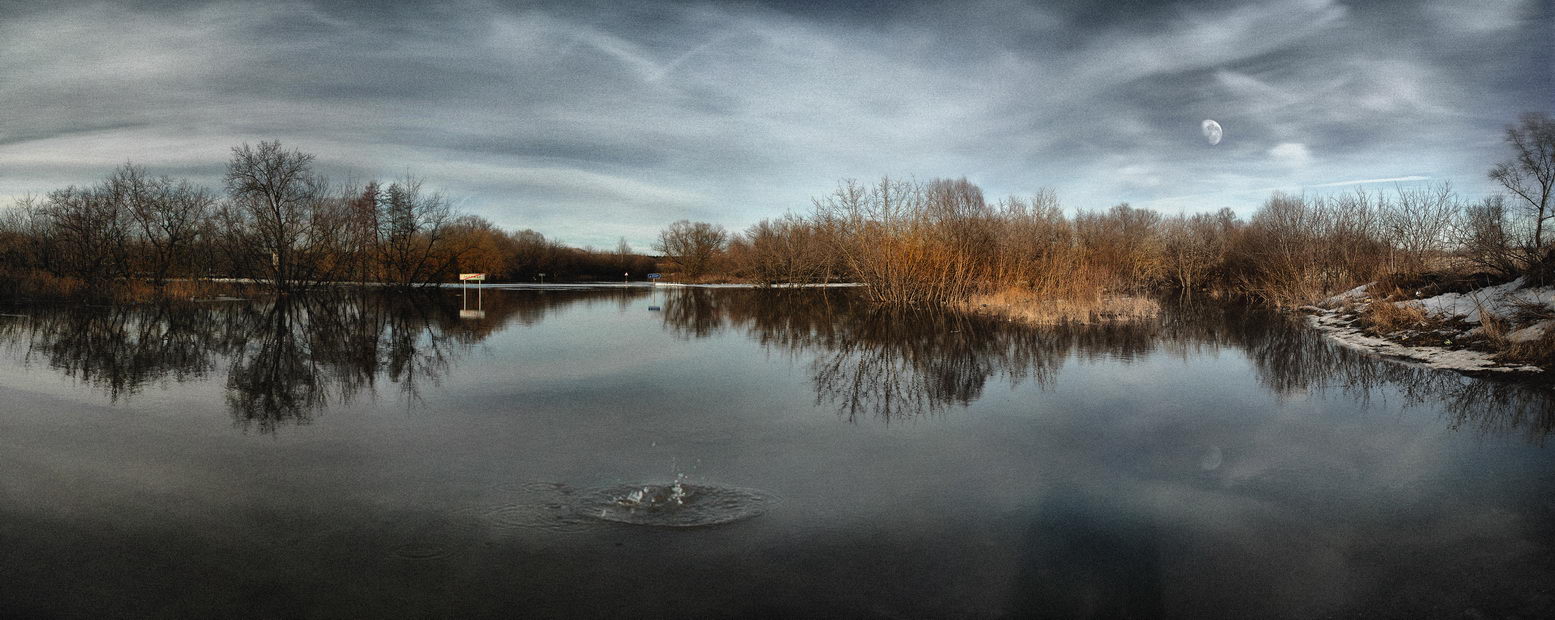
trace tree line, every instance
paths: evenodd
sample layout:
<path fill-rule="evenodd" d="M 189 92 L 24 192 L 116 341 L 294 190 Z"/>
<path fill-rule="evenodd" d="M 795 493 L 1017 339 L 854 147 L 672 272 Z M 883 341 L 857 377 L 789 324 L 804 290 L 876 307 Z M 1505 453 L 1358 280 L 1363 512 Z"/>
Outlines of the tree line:
<path fill-rule="evenodd" d="M 1472 201 L 1462 198 L 1447 183 L 1312 196 L 1275 193 L 1245 220 L 1227 209 L 1209 213 L 1166 215 L 1123 203 L 1102 211 L 1065 212 L 1052 191 L 993 201 L 966 179 L 842 181 L 832 192 L 814 199 L 810 211 L 762 221 L 735 235 L 707 223 L 679 222 L 662 232 L 656 247 L 692 278 L 716 272 L 758 283 L 856 281 L 868 284 L 866 295 L 887 305 L 961 304 L 974 297 L 1015 288 L 1038 299 L 1096 300 L 1104 295 L 1166 289 L 1248 297 L 1277 305 L 1308 304 L 1365 282 L 1443 271 L 1476 272 L 1483 278 L 1505 280 L 1526 274 L 1545 279 L 1555 273 L 1555 257 L 1546 224 L 1555 214 L 1549 198 L 1555 185 L 1555 120 L 1533 113 L 1505 132 L 1514 155 L 1488 173 L 1508 191 Z"/>
<path fill-rule="evenodd" d="M 1312 196 L 1275 193 L 1246 219 L 1230 211 L 1169 215 L 1121 204 L 1099 211 L 1067 212 L 1050 189 L 1031 196 L 989 200 L 978 186 L 963 179 L 843 181 L 830 193 L 813 199 L 808 211 L 765 220 L 735 234 L 708 222 L 677 221 L 661 231 L 652 249 L 665 260 L 637 253 L 623 239 L 613 251 L 571 248 L 532 230 L 506 232 L 479 216 L 458 213 L 446 198 L 414 179 L 335 186 L 313 170 L 313 156 L 272 142 L 234 147 L 220 192 L 150 173 L 127 163 L 98 185 L 66 188 L 23 200 L 0 216 L 0 293 L 100 293 L 142 286 L 161 293 L 173 284 L 229 278 L 261 281 L 281 294 L 326 283 L 375 283 L 407 288 L 451 280 L 458 272 L 484 272 L 505 281 L 634 279 L 661 269 L 682 280 L 730 279 L 761 284 L 861 282 L 872 301 L 893 305 L 963 305 L 975 297 L 1015 291 L 1030 298 L 1096 301 L 1106 296 L 1164 289 L 1246 297 L 1278 305 L 1301 305 L 1379 278 L 1407 279 L 1426 272 L 1476 272 L 1484 279 L 1555 276 L 1555 256 L 1547 224 L 1555 214 L 1555 122 L 1543 113 L 1527 115 L 1505 133 L 1513 155 L 1488 172 L 1507 191 L 1470 202 L 1444 184 Z"/>
<path fill-rule="evenodd" d="M 444 195 L 426 188 L 418 178 L 336 185 L 314 170 L 314 156 L 271 141 L 233 147 L 220 191 L 148 172 L 145 168 L 126 162 L 100 183 L 83 187 L 73 186 L 22 199 L 0 215 L 0 293 L 21 294 L 99 295 L 184 293 L 213 278 L 253 280 L 283 294 L 327 283 L 381 284 L 397 287 L 415 287 L 451 280 L 458 272 L 484 272 L 504 281 L 617 278 L 628 272 L 640 277 L 655 268 L 654 259 L 635 252 L 624 241 L 613 251 L 572 248 L 532 230 L 506 232 L 480 216 L 459 213 Z"/>

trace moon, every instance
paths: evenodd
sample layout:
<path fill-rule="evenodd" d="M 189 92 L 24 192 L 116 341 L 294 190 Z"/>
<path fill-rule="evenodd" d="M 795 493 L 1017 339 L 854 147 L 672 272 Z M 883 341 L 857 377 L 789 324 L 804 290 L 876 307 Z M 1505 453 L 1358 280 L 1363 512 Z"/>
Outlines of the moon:
<path fill-rule="evenodd" d="M 1217 145 L 1221 142 L 1223 135 L 1223 130 L 1220 124 L 1214 120 L 1206 119 L 1201 122 L 1201 129 L 1205 138 L 1210 145 Z"/>
<path fill-rule="evenodd" d="M 1224 456 L 1222 450 L 1217 446 L 1212 446 L 1201 456 L 1200 463 L 1201 469 L 1205 471 L 1212 471 L 1219 468 L 1223 462 Z"/>

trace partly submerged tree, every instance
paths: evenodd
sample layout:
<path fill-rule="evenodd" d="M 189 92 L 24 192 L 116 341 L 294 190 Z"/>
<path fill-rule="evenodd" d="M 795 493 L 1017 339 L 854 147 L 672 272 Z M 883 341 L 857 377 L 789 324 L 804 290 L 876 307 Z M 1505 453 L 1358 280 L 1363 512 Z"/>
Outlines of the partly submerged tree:
<path fill-rule="evenodd" d="M 687 220 L 679 220 L 661 232 L 654 248 L 678 263 L 689 277 L 696 277 L 707 273 L 714 257 L 725 248 L 729 239 L 727 231 L 721 226 L 705 222 L 691 222 Z"/>
<path fill-rule="evenodd" d="M 456 262 L 457 253 L 449 244 L 450 226 L 456 216 L 447 199 L 440 193 L 423 191 L 421 181 L 412 177 L 392 183 L 378 194 L 379 250 L 385 281 L 396 286 L 413 286 L 434 283 L 446 268 Z"/>
<path fill-rule="evenodd" d="M 319 219 L 328 198 L 327 182 L 310 169 L 315 156 L 296 150 L 283 150 L 279 141 L 266 141 L 253 148 L 246 144 L 233 148 L 225 179 L 231 202 L 223 214 L 223 223 L 238 242 L 233 246 L 241 253 L 259 255 L 246 257 L 257 263 L 257 270 L 282 293 L 315 281 L 316 251 L 328 230 Z"/>

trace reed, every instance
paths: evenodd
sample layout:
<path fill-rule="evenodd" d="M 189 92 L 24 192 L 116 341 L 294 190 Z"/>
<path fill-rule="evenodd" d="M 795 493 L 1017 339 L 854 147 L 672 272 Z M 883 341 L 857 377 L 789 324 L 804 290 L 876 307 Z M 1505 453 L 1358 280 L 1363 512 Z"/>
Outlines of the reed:
<path fill-rule="evenodd" d="M 977 295 L 960 305 L 961 309 L 974 313 L 992 315 L 1012 321 L 1033 325 L 1049 325 L 1067 323 L 1089 324 L 1149 320 L 1158 317 L 1162 308 L 1158 302 L 1148 297 L 1128 295 L 1106 295 L 1096 298 L 1045 297 L 1026 289 L 1004 289 L 994 293 Z"/>

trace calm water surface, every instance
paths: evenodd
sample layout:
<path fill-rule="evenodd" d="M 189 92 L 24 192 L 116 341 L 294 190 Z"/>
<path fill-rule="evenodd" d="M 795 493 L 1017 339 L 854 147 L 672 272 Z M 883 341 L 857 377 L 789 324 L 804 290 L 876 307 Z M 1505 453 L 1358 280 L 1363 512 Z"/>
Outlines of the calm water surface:
<path fill-rule="evenodd" d="M 1536 617 L 1555 613 L 1555 425 L 1549 390 L 1409 367 L 1352 353 L 1281 317 L 1246 310 L 1179 307 L 1152 325 L 1035 329 L 937 313 L 878 313 L 838 292 L 619 289 L 487 291 L 481 318 L 461 317 L 458 296 L 208 303 L 182 309 L 9 307 L 0 318 L 0 617 L 593 617 L 814 616 Z"/>

